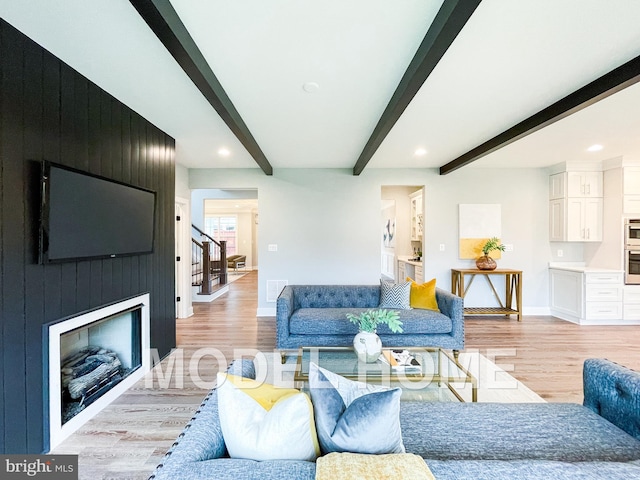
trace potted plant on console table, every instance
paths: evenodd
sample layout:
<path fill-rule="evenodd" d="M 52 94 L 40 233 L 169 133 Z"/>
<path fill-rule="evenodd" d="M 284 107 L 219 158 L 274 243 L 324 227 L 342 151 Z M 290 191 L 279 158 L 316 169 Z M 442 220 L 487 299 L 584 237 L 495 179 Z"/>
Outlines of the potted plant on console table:
<path fill-rule="evenodd" d="M 489 252 L 496 250 L 503 252 L 505 251 L 505 245 L 501 244 L 497 237 L 492 237 L 486 242 L 482 248 L 483 255 L 479 257 L 476 261 L 476 265 L 479 270 L 493 270 L 497 268 L 497 264 L 493 258 L 489 256 Z"/>
<path fill-rule="evenodd" d="M 374 310 L 372 309 L 356 315 L 350 313 L 346 314 L 347 318 L 353 323 L 358 325 L 360 332 L 353 338 L 354 349 L 359 359 L 364 362 L 371 363 L 376 362 L 382 351 L 382 346 L 381 341 L 376 332 L 378 324 L 386 324 L 393 333 L 402 333 L 402 321 L 400 321 L 398 312 L 392 310 L 380 309 Z"/>

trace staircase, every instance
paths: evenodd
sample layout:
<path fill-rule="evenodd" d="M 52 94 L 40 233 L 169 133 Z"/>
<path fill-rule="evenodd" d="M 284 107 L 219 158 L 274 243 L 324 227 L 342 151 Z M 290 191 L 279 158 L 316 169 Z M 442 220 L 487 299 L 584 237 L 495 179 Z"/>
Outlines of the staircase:
<path fill-rule="evenodd" d="M 192 286 L 199 286 L 198 295 L 211 295 L 218 289 L 227 284 L 227 272 L 226 241 L 217 241 L 192 224 Z"/>

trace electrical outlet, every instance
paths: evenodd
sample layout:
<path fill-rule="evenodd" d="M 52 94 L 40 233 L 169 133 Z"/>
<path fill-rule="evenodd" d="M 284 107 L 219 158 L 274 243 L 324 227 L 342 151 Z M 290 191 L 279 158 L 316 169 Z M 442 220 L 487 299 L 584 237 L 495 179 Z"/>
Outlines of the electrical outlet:
<path fill-rule="evenodd" d="M 513 251 L 513 244 L 505 244 L 505 250 L 506 252 L 510 252 Z"/>
<path fill-rule="evenodd" d="M 558 251 L 557 249 L 557 257 L 563 257 L 563 250 L 559 249 Z"/>
<path fill-rule="evenodd" d="M 445 244 L 440 244 L 439 246 L 439 250 L 441 251 L 445 251 Z"/>
<path fill-rule="evenodd" d="M 272 252 L 276 252 L 278 249 L 278 245 L 276 244 L 269 244 L 268 247 L 268 251 Z"/>

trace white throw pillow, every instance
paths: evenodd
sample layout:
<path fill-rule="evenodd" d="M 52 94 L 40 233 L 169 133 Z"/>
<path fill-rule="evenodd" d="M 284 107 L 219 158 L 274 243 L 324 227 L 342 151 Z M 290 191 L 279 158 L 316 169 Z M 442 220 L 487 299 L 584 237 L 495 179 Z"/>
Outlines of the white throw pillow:
<path fill-rule="evenodd" d="M 258 460 L 301 460 L 314 461 L 320 452 L 314 421 L 312 405 L 308 395 L 295 389 L 281 388 L 241 377 L 220 373 L 217 378 L 219 415 L 223 437 L 230 457 Z"/>

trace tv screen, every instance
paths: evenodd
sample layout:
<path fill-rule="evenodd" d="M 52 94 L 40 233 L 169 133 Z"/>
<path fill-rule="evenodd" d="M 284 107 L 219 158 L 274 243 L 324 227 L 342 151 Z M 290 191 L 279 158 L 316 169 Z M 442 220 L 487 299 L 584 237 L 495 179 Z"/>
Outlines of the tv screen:
<path fill-rule="evenodd" d="M 42 172 L 42 198 L 40 244 L 40 258 L 43 263 L 59 262 L 93 258 L 103 258 L 152 253 L 154 237 L 155 192 L 86 173 L 49 162 L 44 162 Z"/>

